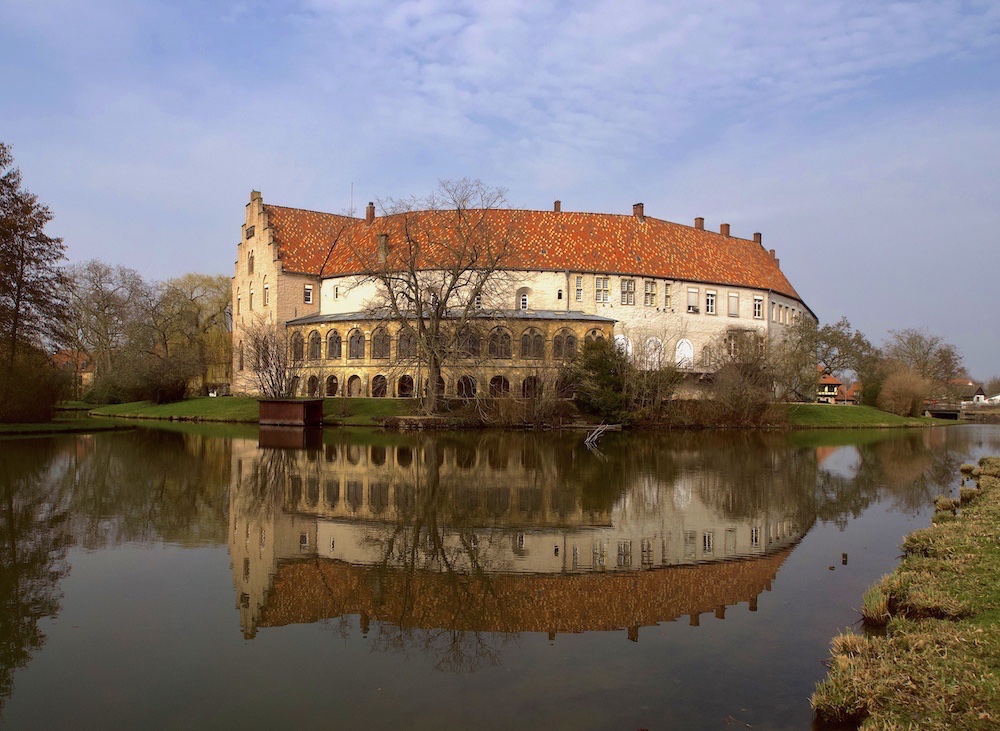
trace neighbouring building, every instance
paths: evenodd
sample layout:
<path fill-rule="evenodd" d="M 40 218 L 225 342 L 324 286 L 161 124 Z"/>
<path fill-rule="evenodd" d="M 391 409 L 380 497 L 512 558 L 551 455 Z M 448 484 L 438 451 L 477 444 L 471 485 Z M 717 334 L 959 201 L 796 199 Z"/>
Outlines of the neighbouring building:
<path fill-rule="evenodd" d="M 751 240 L 732 236 L 727 223 L 716 232 L 706 230 L 702 217 L 687 226 L 647 216 L 640 202 L 630 215 L 567 212 L 557 200 L 551 212 L 499 209 L 482 213 L 482 226 L 505 235 L 506 253 L 497 266 L 496 286 L 476 298 L 475 331 L 465 343 L 469 357 L 444 365 L 440 386 L 447 397 L 510 393 L 525 396 L 556 384 L 559 370 L 587 338 L 613 338 L 620 348 L 650 367 L 673 362 L 694 376 L 713 371 L 717 343 L 737 333 L 754 332 L 764 341 L 779 335 L 799 317 L 816 317 L 781 270 L 774 250 L 765 250 L 759 232 Z M 437 226 L 435 245 L 447 247 L 456 230 L 436 220 L 456 212 L 424 211 L 378 216 L 370 202 L 363 219 L 268 204 L 256 190 L 245 210 L 233 281 L 233 392 L 253 392 L 247 359 L 247 330 L 257 320 L 285 328 L 293 354 L 301 365 L 296 394 L 336 396 L 411 396 L 426 386 L 426 374 L 409 338 L 407 323 L 385 317 L 385 291 L 371 274 L 373 265 L 398 255 L 410 225 Z M 435 266 L 426 256 L 417 268 Z"/>

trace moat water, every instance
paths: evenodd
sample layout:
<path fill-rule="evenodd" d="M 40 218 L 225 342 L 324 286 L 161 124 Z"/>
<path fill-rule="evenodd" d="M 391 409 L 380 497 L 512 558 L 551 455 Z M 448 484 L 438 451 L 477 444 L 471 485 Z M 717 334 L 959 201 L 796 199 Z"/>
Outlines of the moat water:
<path fill-rule="evenodd" d="M 896 564 L 902 535 L 929 524 L 933 497 L 958 491 L 960 465 L 1000 451 L 1000 426 L 958 426 L 906 431 L 606 435 L 595 452 L 584 447 L 582 434 L 521 433 L 409 434 L 332 430 L 314 433 L 192 426 L 0 441 L 0 719 L 9 728 L 132 728 L 316 726 L 341 728 L 806 729 L 813 723 L 808 697 L 825 672 L 830 638 L 855 624 L 863 591 Z"/>

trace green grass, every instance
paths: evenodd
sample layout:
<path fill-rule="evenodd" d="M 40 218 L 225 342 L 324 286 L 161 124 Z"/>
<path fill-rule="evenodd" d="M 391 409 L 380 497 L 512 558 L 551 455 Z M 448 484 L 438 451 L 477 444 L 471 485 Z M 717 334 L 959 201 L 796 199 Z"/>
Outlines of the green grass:
<path fill-rule="evenodd" d="M 99 407 L 92 410 L 91 414 L 138 419 L 163 419 L 244 423 L 257 423 L 259 416 L 258 401 L 253 397 L 224 397 L 214 398 L 204 397 L 188 399 L 180 402 L 159 405 L 148 402 L 136 402 Z M 353 398 L 349 399 L 324 399 L 324 422 L 332 424 L 375 425 L 383 418 L 411 414 L 416 407 L 416 402 L 412 400 L 392 399 Z"/>
<path fill-rule="evenodd" d="M 922 417 L 902 417 L 887 413 L 870 406 L 841 406 L 825 404 L 792 404 L 787 406 L 789 425 L 794 428 L 872 428 L 905 427 L 952 424 L 956 422 Z"/>
<path fill-rule="evenodd" d="M 883 597 L 890 620 L 883 636 L 840 635 L 832 642 L 832 658 L 827 679 L 818 685 L 811 701 L 818 717 L 824 721 L 860 723 L 860 729 L 1000 729 L 1000 535 L 1000 458 L 987 458 L 981 461 L 980 491 L 963 506 L 960 515 L 911 534 L 904 540 L 902 565 L 878 583 L 877 590 L 866 595 L 870 604 L 875 593 Z"/>

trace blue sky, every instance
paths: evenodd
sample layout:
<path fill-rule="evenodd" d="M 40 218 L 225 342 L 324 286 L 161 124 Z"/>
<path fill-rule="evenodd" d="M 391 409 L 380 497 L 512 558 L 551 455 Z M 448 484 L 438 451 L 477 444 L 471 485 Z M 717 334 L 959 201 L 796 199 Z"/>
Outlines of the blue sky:
<path fill-rule="evenodd" d="M 513 207 L 547 210 L 557 198 L 566 210 L 630 213 L 632 203 L 644 201 L 647 215 L 688 224 L 701 215 L 712 230 L 727 221 L 737 237 L 760 232 L 807 303 L 825 323 L 844 315 L 878 343 L 890 329 L 925 328 L 959 347 L 974 377 L 1000 376 L 1000 2 L 709 2 L 705 0 L 610 2 L 309 0 L 282 2 L 0 0 L 0 139 L 11 145 L 26 182 L 55 212 L 52 232 L 65 238 L 72 262 L 95 258 L 136 268 L 147 277 L 165 278 L 189 271 L 230 273 L 249 190 L 260 189 L 268 202 L 340 213 L 367 201 L 429 193 L 440 179 L 468 177 L 506 188 Z"/>

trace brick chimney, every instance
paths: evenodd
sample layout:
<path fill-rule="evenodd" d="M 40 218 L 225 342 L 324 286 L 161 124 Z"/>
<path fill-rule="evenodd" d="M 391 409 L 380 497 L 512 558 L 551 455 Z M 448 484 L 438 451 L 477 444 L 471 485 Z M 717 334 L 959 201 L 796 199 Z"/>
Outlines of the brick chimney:
<path fill-rule="evenodd" d="M 696 217 L 694 220 L 694 228 L 697 230 L 704 230 L 704 217 Z"/>
<path fill-rule="evenodd" d="M 775 249 L 771 249 L 770 248 L 769 253 L 772 259 L 775 259 L 776 257 L 776 253 Z"/>
<path fill-rule="evenodd" d="M 720 234 L 726 237 L 730 236 L 730 223 L 722 223 L 720 226 Z"/>
<path fill-rule="evenodd" d="M 373 223 L 375 216 L 375 207 L 373 202 L 368 202 L 366 210 L 366 223 L 369 224 Z"/>
<path fill-rule="evenodd" d="M 755 243 L 762 244 L 762 234 L 759 232 L 755 232 L 753 236 L 753 239 Z"/>
<path fill-rule="evenodd" d="M 644 204 L 641 202 L 633 205 L 633 215 L 641 221 L 644 221 Z"/>

